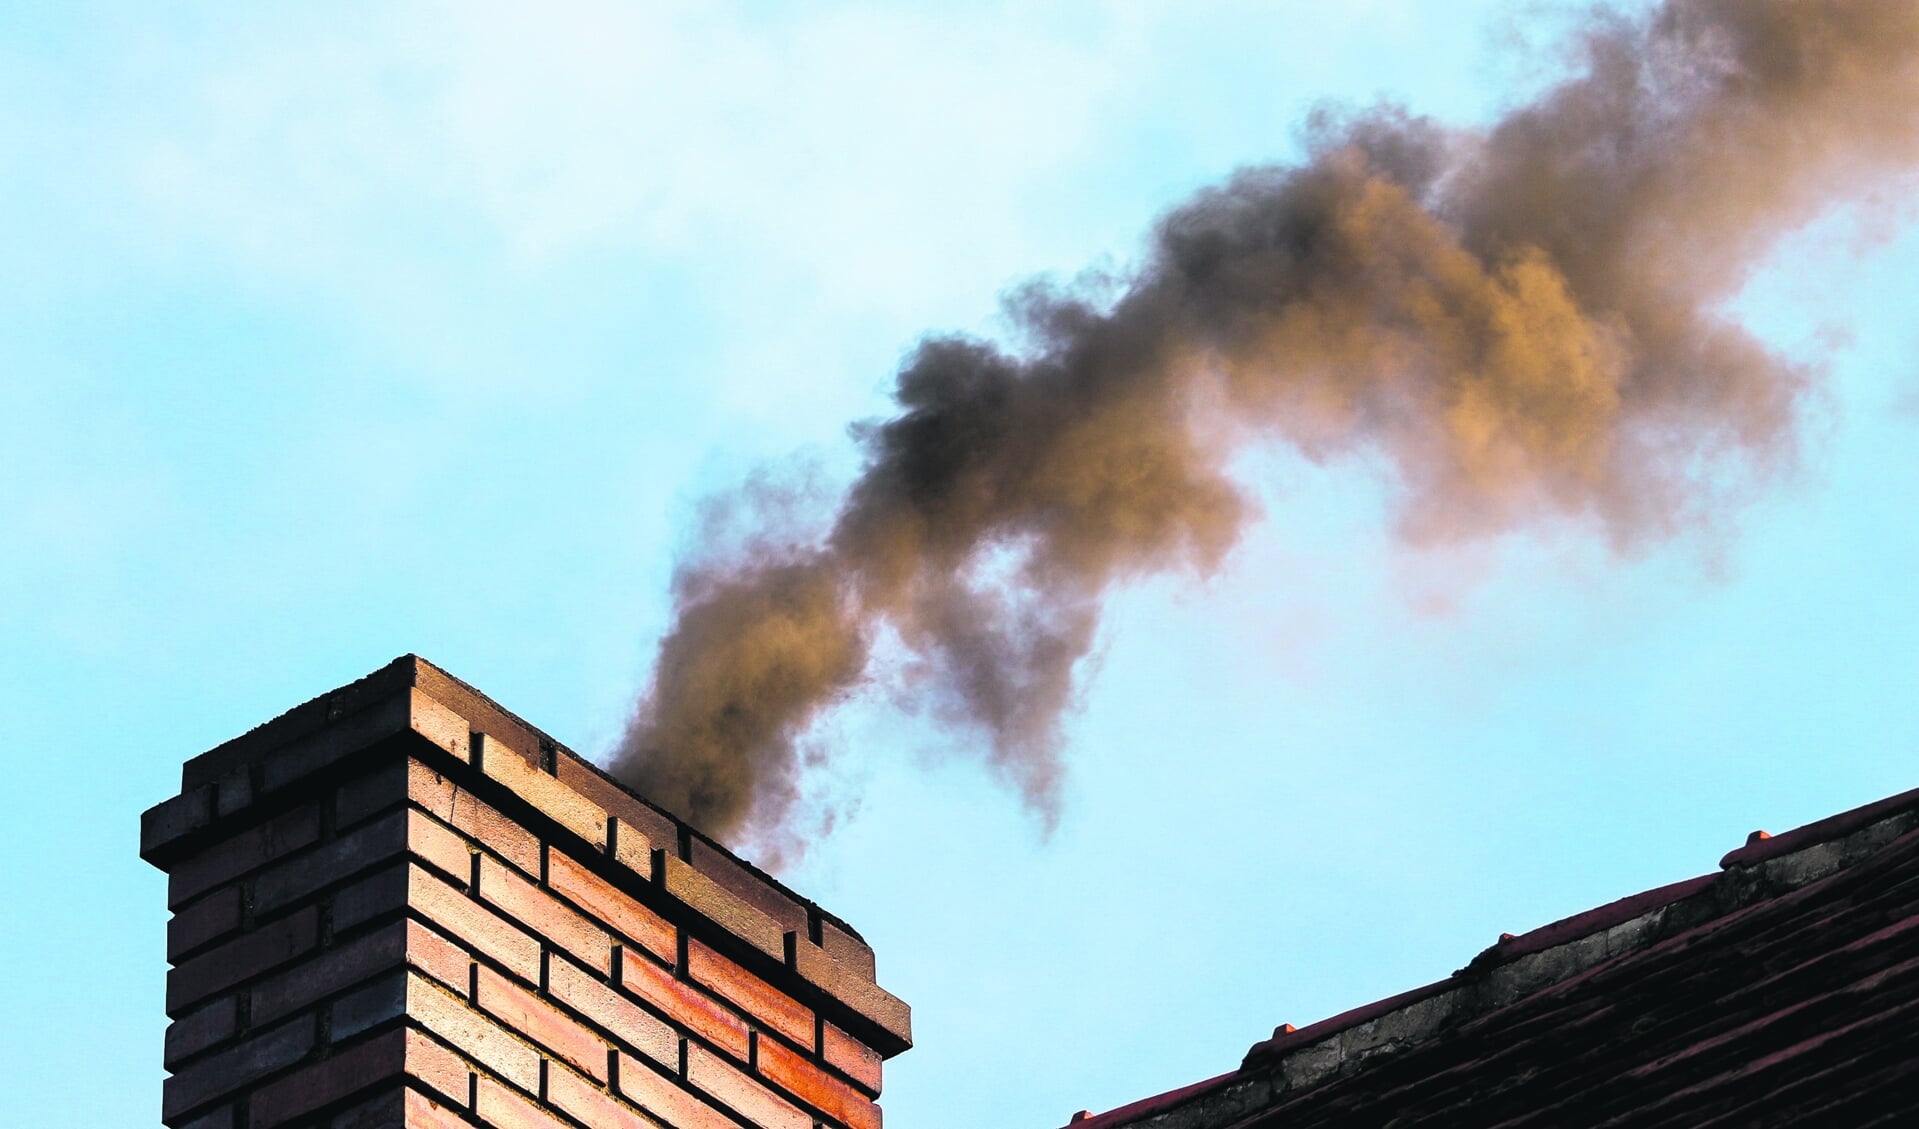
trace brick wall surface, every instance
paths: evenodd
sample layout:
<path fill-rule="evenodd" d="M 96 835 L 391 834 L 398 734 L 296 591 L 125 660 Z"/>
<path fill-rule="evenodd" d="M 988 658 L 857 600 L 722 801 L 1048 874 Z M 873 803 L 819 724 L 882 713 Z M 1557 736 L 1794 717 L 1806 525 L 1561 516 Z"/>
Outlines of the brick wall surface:
<path fill-rule="evenodd" d="M 911 1046 L 908 1007 L 874 983 L 872 953 L 850 927 L 609 779 L 583 760 L 450 676 L 411 655 L 186 763 L 181 793 L 144 814 L 141 853 L 170 877 L 162 1121 L 173 1129 L 383 1129 L 400 1126 L 583 1129 L 880 1129 L 881 1061 Z"/>

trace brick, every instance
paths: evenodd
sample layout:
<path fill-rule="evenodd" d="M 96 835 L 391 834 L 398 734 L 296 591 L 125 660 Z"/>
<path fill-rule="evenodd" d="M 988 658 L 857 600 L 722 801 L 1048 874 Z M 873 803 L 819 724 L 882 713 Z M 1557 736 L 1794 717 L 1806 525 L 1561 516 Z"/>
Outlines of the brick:
<path fill-rule="evenodd" d="M 882 1059 L 879 1053 L 843 1031 L 829 1021 L 823 1025 L 821 1052 L 825 1061 L 876 1096 L 881 1092 L 882 1074 Z"/>
<path fill-rule="evenodd" d="M 801 977 L 861 1015 L 906 1046 L 911 1045 L 911 1014 L 908 1005 L 864 976 L 840 963 L 820 947 L 799 942 L 794 948 L 794 968 Z"/>
<path fill-rule="evenodd" d="M 703 1047 L 693 1044 L 688 1047 L 687 1078 L 694 1086 L 734 1111 L 758 1129 L 813 1129 L 813 1118 Z"/>
<path fill-rule="evenodd" d="M 215 799 L 214 789 L 210 786 L 191 788 L 148 809 L 141 816 L 140 857 L 159 865 L 183 839 L 209 826 L 212 822 Z"/>
<path fill-rule="evenodd" d="M 329 718 L 322 728 L 260 758 L 262 788 L 269 793 L 293 784 L 326 767 L 403 732 L 415 732 L 462 760 L 469 759 L 466 738 L 466 723 L 444 705 L 416 690 L 408 690 L 346 715 Z"/>
<path fill-rule="evenodd" d="M 264 871 L 253 881 L 253 903 L 255 914 L 268 913 L 361 872 L 402 852 L 406 844 L 405 812 L 395 811 L 373 823 L 366 825 Z"/>
<path fill-rule="evenodd" d="M 548 994 L 621 1042 L 668 1066 L 677 1067 L 679 1037 L 668 1024 L 563 958 L 556 956 L 549 959 Z"/>
<path fill-rule="evenodd" d="M 512 973 L 528 983 L 537 983 L 539 978 L 540 942 L 430 873 L 416 867 L 409 869 L 409 906 L 432 922 L 434 928 L 506 967 Z"/>
<path fill-rule="evenodd" d="M 828 1074 L 776 1040 L 761 1037 L 754 1052 L 757 1072 L 807 1105 L 850 1129 L 881 1129 L 880 1109 L 865 1095 Z"/>
<path fill-rule="evenodd" d="M 566 1015 L 487 968 L 480 968 L 476 980 L 476 1005 L 494 1018 L 600 1082 L 606 1081 L 608 1044 Z"/>
<path fill-rule="evenodd" d="M 222 1042 L 238 1032 L 238 998 L 227 995 L 184 1015 L 168 1027 L 165 1037 L 163 1064 L 170 1073 L 183 1061 Z"/>
<path fill-rule="evenodd" d="M 690 862 L 695 869 L 705 874 L 740 900 L 775 922 L 781 932 L 794 931 L 803 937 L 809 935 L 808 910 L 795 897 L 778 887 L 773 880 L 723 849 L 696 834 L 690 837 Z"/>
<path fill-rule="evenodd" d="M 407 922 L 396 922 L 326 951 L 253 987 L 249 1011 L 254 1023 L 269 1022 L 382 973 L 400 968 L 405 956 Z"/>
<path fill-rule="evenodd" d="M 420 970 L 458 994 L 463 994 L 467 987 L 472 958 L 468 953 L 420 922 L 410 920 L 405 923 L 406 937 L 406 961 L 409 966 Z"/>
<path fill-rule="evenodd" d="M 389 1081 L 386 1090 L 361 1099 L 346 1108 L 336 1112 L 324 1122 L 325 1129 L 407 1129 L 405 1102 L 406 1092 L 403 1086 Z"/>
<path fill-rule="evenodd" d="M 236 1108 L 229 1105 L 214 1109 L 178 1126 L 178 1129 L 235 1129 L 238 1123 Z"/>
<path fill-rule="evenodd" d="M 540 936 L 603 974 L 610 972 L 613 941 L 608 933 L 577 912 L 567 907 L 514 872 L 490 858 L 482 856 L 479 878 L 479 893 L 482 899 L 496 906 Z"/>
<path fill-rule="evenodd" d="M 442 822 L 473 839 L 528 874 L 537 874 L 540 863 L 540 845 L 536 837 L 443 775 L 419 761 L 413 759 L 408 766 L 408 795 L 413 802 Z"/>
<path fill-rule="evenodd" d="M 848 929 L 843 929 L 831 920 L 822 918 L 820 922 L 820 946 L 830 957 L 869 982 L 876 978 L 876 965 L 873 951 L 867 944 Z"/>
<path fill-rule="evenodd" d="M 530 1046 L 484 1015 L 465 1006 L 462 1001 L 434 983 L 419 976 L 408 974 L 406 990 L 406 1009 L 409 1017 L 485 1069 L 529 1092 L 538 1088 L 540 1055 Z"/>
<path fill-rule="evenodd" d="M 747 1057 L 747 1027 L 738 1017 L 690 984 L 678 979 L 669 971 L 641 956 L 631 955 L 622 959 L 619 980 L 621 987 L 742 1061 Z"/>
<path fill-rule="evenodd" d="M 166 1014 L 176 1017 L 191 1004 L 232 987 L 290 961 L 318 944 L 318 916 L 315 907 L 310 907 L 224 943 L 178 965 L 166 975 Z"/>
<path fill-rule="evenodd" d="M 277 1028 L 251 1037 L 228 1049 L 206 1057 L 169 1078 L 163 1084 L 162 1119 L 170 1121 L 200 1106 L 227 1095 L 262 1077 L 296 1063 L 313 1049 L 315 1042 L 314 1024 L 311 1016 L 304 1016 Z"/>
<path fill-rule="evenodd" d="M 412 865 L 397 860 L 391 865 L 335 892 L 331 899 L 331 924 L 335 935 L 349 932 L 379 917 L 401 912 L 408 906 Z"/>
<path fill-rule="evenodd" d="M 226 818 L 252 805 L 254 798 L 254 791 L 250 766 L 241 765 L 222 775 L 215 785 L 215 818 Z"/>
<path fill-rule="evenodd" d="M 241 892 L 238 886 L 227 886 L 216 890 L 182 909 L 169 920 L 167 930 L 167 959 L 175 964 L 190 952 L 239 929 L 241 922 Z"/>
<path fill-rule="evenodd" d="M 397 759 L 386 763 L 366 775 L 347 781 L 336 790 L 334 804 L 334 824 L 337 829 L 347 828 L 375 814 L 404 803 L 407 797 L 408 765 L 406 761 Z"/>
<path fill-rule="evenodd" d="M 629 855 L 628 830 L 638 831 L 636 839 L 643 837 L 655 848 L 677 849 L 678 825 L 672 818 L 601 775 L 583 759 L 568 750 L 559 749 L 555 758 L 556 775 L 559 781 L 602 808 L 620 823 L 620 841 L 614 856 L 635 858 L 640 862 L 636 869 L 643 875 L 650 875 L 650 859 L 642 855 Z"/>
<path fill-rule="evenodd" d="M 493 1079 L 482 1076 L 478 1084 L 475 1111 L 480 1121 L 493 1129 L 571 1129 L 566 1123 L 540 1108 L 536 1104 Z"/>
<path fill-rule="evenodd" d="M 549 888 L 610 926 L 627 941 L 649 950 L 665 960 L 675 960 L 677 949 L 677 930 L 660 916 L 585 868 L 563 853 L 548 847 L 547 881 Z"/>
<path fill-rule="evenodd" d="M 471 1129 L 471 1125 L 450 1108 L 415 1090 L 407 1089 L 404 1099 L 405 1129 Z M 336 1125 L 331 1129 L 346 1129 Z"/>
<path fill-rule="evenodd" d="M 784 960 L 784 931 L 778 922 L 742 900 L 708 876 L 672 854 L 656 851 L 656 866 L 660 871 L 659 878 L 667 893 L 703 916 L 780 961 Z"/>
<path fill-rule="evenodd" d="M 814 1020 L 812 1011 L 697 940 L 688 940 L 687 947 L 687 969 L 689 978 L 735 1004 L 761 1023 L 799 1043 L 812 1045 L 814 1032 Z"/>
<path fill-rule="evenodd" d="M 655 1129 L 656 1122 L 570 1070 L 555 1065 L 548 1073 L 547 1102 L 594 1129 Z M 675 1129 L 705 1129 L 701 1126 L 675 1120 L 654 1109 L 649 1111 Z"/>
<path fill-rule="evenodd" d="M 510 750 L 502 748 L 499 742 L 482 733 L 474 736 L 474 761 L 488 778 L 495 780 L 547 817 L 582 839 L 597 852 L 605 852 L 607 843 L 607 813 L 596 804 Z"/>
<path fill-rule="evenodd" d="M 168 906 L 175 909 L 204 892 L 253 870 L 281 856 L 309 845 L 319 838 L 318 807 L 310 804 L 295 809 L 213 845 L 175 866 L 169 875 Z"/>
<path fill-rule="evenodd" d="M 433 1090 L 441 1099 L 463 1104 L 467 1088 L 468 1068 L 458 1057 L 416 1030 L 394 1030 L 339 1051 L 256 1090 L 250 1100 L 250 1129 L 268 1129 L 385 1083 L 399 1075 Z"/>
<path fill-rule="evenodd" d="M 405 974 L 399 968 L 391 973 L 331 1003 L 328 1008 L 330 1039 L 335 1042 L 346 1041 L 378 1025 L 398 1018 L 404 1014 L 406 1003 Z"/>

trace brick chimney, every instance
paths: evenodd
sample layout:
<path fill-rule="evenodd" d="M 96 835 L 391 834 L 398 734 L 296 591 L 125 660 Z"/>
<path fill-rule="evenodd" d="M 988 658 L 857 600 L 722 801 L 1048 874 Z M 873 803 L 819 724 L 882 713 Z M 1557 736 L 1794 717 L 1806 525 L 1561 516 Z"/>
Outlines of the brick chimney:
<path fill-rule="evenodd" d="M 173 1129 L 366 1129 L 491 1126 L 500 1129 L 878 1128 L 882 1060 L 910 1047 L 910 1010 L 874 982 L 873 953 L 849 926 L 645 801 L 484 696 L 411 655 L 185 763 L 182 792 L 143 815 L 141 855 L 170 876 L 163 1123 Z"/>

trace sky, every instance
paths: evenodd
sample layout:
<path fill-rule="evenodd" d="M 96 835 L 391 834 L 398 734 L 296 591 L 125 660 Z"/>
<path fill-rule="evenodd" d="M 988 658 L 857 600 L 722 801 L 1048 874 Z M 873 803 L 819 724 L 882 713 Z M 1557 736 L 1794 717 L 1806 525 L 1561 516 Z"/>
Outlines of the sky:
<path fill-rule="evenodd" d="M 139 811 L 177 792 L 180 761 L 402 653 L 419 652 L 591 757 L 613 748 L 669 619 L 669 576 L 703 500 L 768 463 L 842 482 L 858 465 L 848 423 L 884 416 L 899 359 L 928 331 L 1001 332 L 998 297 L 1026 280 L 1134 262 L 1154 217 L 1240 166 L 1299 157 L 1298 123 L 1317 103 L 1395 100 L 1459 125 L 1483 124 L 1553 79 L 1566 5 L 1472 0 L 937 4 L 43 4 L 0 1 L 0 690 L 8 723 L 0 804 L 0 962 L 0 1124 L 158 1124 L 165 878 L 136 858 Z M 1241 474 L 1266 511 L 1213 577 L 1138 582 L 1113 600 L 1067 728 L 1065 802 L 1050 835 L 950 732 L 874 699 L 836 710 L 813 736 L 847 751 L 814 786 L 844 799 L 842 817 L 783 878 L 857 926 L 877 950 L 881 983 L 914 1005 L 916 1048 L 888 1065 L 884 1105 L 893 1126 L 1050 1125 L 1229 1069 L 1278 1023 L 1303 1024 L 1447 975 L 1498 936 L 1707 870 L 1756 827 L 1777 831 L 1915 786 L 1919 425 L 1919 229 L 1885 210 L 1835 214 L 1783 237 L 1732 307 L 1768 343 L 1827 363 L 1794 472 L 1715 526 L 1621 556 L 1573 529 L 1419 551 L 1398 541 L 1378 468 L 1249 450 Z"/>

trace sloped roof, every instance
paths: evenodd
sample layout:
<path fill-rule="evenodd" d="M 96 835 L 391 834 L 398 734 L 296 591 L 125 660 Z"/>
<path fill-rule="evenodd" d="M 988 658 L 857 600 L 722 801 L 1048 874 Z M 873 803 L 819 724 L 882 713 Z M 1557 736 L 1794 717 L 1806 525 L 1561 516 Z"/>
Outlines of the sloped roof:
<path fill-rule="evenodd" d="M 1757 832 L 1713 873 L 1641 893 L 1517 936 L 1506 935 L 1449 978 L 1299 1029 L 1283 1028 L 1252 1048 L 1236 1071 L 1072 1123 L 1072 1129 L 1291 1129 L 1333 1126 L 1743 1126 L 1779 1124 L 1919 1125 L 1919 789 L 1771 837 Z"/>

